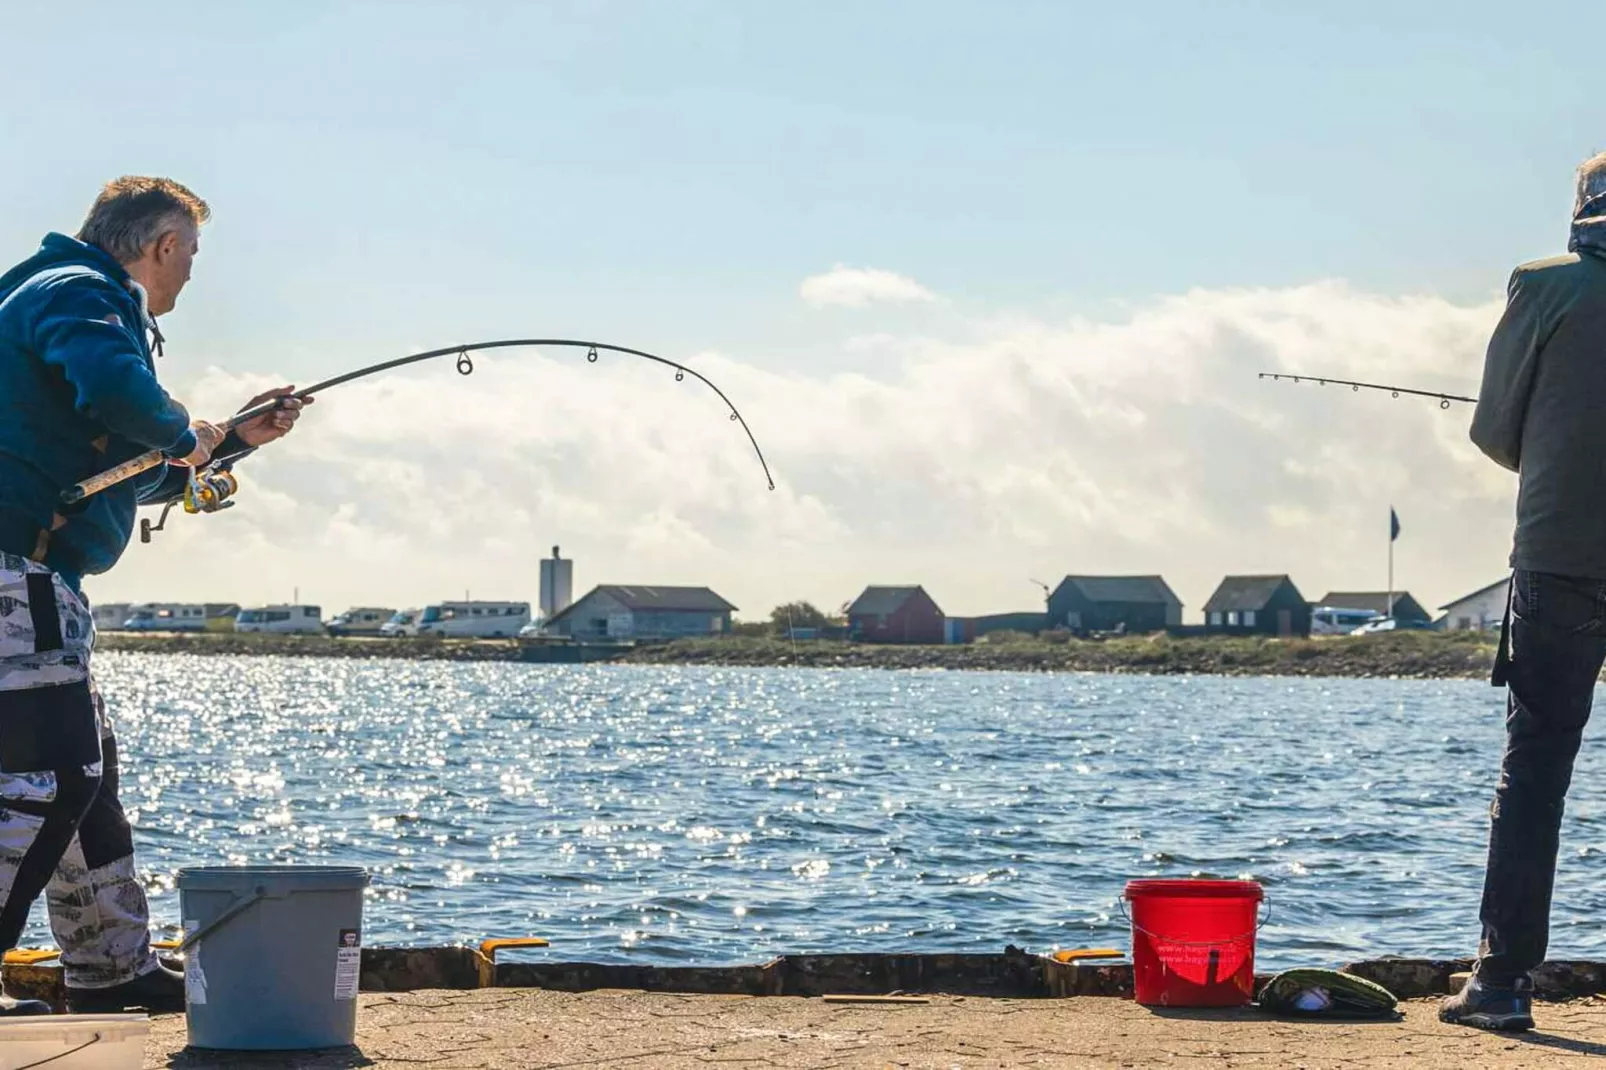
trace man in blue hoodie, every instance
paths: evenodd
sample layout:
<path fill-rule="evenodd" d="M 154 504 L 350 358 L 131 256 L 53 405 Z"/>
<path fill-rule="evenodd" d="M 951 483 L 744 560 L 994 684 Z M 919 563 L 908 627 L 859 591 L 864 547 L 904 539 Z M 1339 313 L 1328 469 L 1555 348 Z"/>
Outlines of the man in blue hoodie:
<path fill-rule="evenodd" d="M 117 748 L 89 670 L 94 630 L 80 581 L 113 567 L 130 540 L 137 506 L 182 495 L 187 471 L 215 460 L 225 465 L 290 431 L 301 406 L 287 386 L 252 399 L 284 398 L 279 408 L 228 433 L 191 417 L 157 382 L 155 358 L 163 343 L 155 318 L 171 310 L 188 279 L 209 207 L 189 190 L 167 179 L 132 177 L 110 183 L 97 198 L 76 239 L 52 232 L 35 255 L 0 277 L 0 952 L 16 946 L 33 903 L 43 891 L 63 961 L 70 1010 L 89 1013 L 130 1009 L 183 1010 L 183 976 L 160 965 L 150 947 L 148 906 L 134 869 L 132 833 L 118 800 Z M 62 491 L 90 475 L 152 449 L 164 452 L 167 464 L 69 507 L 61 504 Z M 49 1012 L 47 1005 L 0 996 L 0 1015 Z"/>
<path fill-rule="evenodd" d="M 1441 1007 L 1442 1020 L 1492 1030 L 1523 1031 L 1533 1027 L 1531 972 L 1545 957 L 1564 803 L 1606 652 L 1606 328 L 1606 157 L 1603 152 L 1579 168 L 1568 254 L 1519 266 L 1509 279 L 1507 308 L 1489 344 L 1471 438 L 1488 458 L 1519 475 L 1509 610 L 1494 682 L 1508 687 L 1507 740 L 1494 800 L 1482 907 L 1480 952 L 1471 983 Z"/>

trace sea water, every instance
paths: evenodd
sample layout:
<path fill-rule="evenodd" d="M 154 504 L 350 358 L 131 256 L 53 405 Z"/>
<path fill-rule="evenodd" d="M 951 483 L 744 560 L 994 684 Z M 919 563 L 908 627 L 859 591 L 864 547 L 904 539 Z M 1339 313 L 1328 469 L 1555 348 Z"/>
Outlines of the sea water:
<path fill-rule="evenodd" d="M 1451 682 L 592 666 L 104 653 L 97 672 L 120 737 L 123 801 L 136 827 L 137 856 L 162 933 L 177 933 L 176 870 L 185 865 L 244 863 L 360 864 L 373 874 L 364 943 L 430 945 L 537 934 L 563 959 L 676 963 L 754 962 L 785 951 L 989 951 L 1128 944 L 1119 895 L 1131 877 L 1198 876 L 1252 879 L 1265 885 L 1269 917 L 1260 937 L 1261 966 L 1330 965 L 1377 954 L 1460 956 L 1473 952 L 1489 807 L 1502 741 L 1502 694 L 1477 680 Z M 1606 838 L 1606 768 L 1599 745 L 1586 740 L 1567 814 L 1551 950 L 1553 958 L 1606 953 L 1606 889 L 1597 878 Z M 28 939 L 49 943 L 41 904 Z"/>

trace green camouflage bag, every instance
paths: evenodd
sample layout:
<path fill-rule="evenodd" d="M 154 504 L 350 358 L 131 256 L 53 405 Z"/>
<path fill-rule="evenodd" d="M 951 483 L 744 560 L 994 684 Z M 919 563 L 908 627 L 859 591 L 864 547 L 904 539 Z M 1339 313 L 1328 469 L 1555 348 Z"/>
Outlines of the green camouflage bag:
<path fill-rule="evenodd" d="M 1396 997 L 1382 986 L 1362 978 L 1335 970 L 1305 968 L 1280 972 L 1265 984 L 1257 1001 L 1262 1009 L 1273 1014 L 1312 1018 L 1391 1019 L 1399 1017 Z"/>

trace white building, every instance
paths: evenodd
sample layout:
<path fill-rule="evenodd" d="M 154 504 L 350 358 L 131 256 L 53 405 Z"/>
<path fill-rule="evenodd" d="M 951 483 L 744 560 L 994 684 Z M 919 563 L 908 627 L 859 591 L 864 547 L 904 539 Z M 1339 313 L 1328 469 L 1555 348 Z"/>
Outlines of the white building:
<path fill-rule="evenodd" d="M 601 585 L 546 622 L 546 633 L 582 640 L 666 639 L 725 634 L 731 631 L 731 614 L 737 608 L 706 587 L 657 587 Z"/>
<path fill-rule="evenodd" d="M 1443 624 L 1446 630 L 1488 629 L 1498 627 L 1503 620 L 1507 604 L 1509 579 L 1505 578 L 1439 608 L 1444 613 Z"/>
<path fill-rule="evenodd" d="M 559 546 L 553 546 L 551 559 L 542 559 L 540 566 L 539 610 L 541 622 L 550 621 L 573 603 L 573 560 L 560 558 Z"/>

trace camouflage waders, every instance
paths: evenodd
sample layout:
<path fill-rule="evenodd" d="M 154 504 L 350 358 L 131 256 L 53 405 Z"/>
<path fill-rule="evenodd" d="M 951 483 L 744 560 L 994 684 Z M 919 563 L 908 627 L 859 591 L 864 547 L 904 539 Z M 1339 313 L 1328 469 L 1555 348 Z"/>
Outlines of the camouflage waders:
<path fill-rule="evenodd" d="M 149 942 L 149 916 L 145 893 L 134 873 L 132 832 L 118 799 L 118 769 L 115 741 L 88 669 L 95 631 L 87 604 L 50 570 L 21 557 L 0 552 L 0 951 L 17 945 L 34 901 L 45 892 L 53 935 L 61 951 L 66 984 L 77 989 L 102 988 L 125 983 L 157 967 Z"/>

